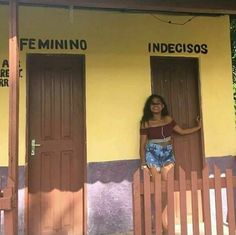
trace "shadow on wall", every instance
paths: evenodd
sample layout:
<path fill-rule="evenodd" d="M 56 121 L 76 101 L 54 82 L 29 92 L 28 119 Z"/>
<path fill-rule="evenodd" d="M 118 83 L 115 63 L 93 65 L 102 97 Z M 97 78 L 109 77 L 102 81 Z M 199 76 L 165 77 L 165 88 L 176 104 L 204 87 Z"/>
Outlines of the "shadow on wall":
<path fill-rule="evenodd" d="M 140 164 L 140 160 L 126 160 L 122 161 L 117 161 L 101 162 L 97 162 L 89 163 L 88 166 L 88 184 L 92 184 L 98 181 L 104 183 L 108 183 L 113 182 L 118 183 L 122 182 L 126 180 L 127 181 L 132 182 L 132 178 L 134 171 L 138 168 Z"/>

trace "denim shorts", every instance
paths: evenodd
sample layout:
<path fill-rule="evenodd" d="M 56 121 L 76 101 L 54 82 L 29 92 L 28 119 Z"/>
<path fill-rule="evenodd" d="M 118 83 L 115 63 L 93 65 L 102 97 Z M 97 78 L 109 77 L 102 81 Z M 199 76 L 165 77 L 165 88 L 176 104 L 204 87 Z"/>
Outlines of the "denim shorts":
<path fill-rule="evenodd" d="M 164 146 L 160 144 L 156 143 L 148 143 L 146 146 L 146 163 L 148 167 L 154 167 L 158 169 L 159 169 L 171 163 L 175 163 L 175 159 L 174 157 L 172 144 L 164 145 Z"/>

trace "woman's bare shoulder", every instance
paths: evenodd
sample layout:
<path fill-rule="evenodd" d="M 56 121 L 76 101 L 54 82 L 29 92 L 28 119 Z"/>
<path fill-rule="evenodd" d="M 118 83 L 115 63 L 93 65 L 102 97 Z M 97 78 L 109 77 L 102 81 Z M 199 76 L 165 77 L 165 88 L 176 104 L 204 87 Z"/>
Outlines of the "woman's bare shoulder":
<path fill-rule="evenodd" d="M 170 123 L 173 119 L 172 117 L 168 115 L 169 116 L 165 116 L 165 121 L 166 123 Z"/>
<path fill-rule="evenodd" d="M 147 122 L 142 122 L 140 127 L 141 129 L 145 129 L 149 127 L 149 123 Z"/>

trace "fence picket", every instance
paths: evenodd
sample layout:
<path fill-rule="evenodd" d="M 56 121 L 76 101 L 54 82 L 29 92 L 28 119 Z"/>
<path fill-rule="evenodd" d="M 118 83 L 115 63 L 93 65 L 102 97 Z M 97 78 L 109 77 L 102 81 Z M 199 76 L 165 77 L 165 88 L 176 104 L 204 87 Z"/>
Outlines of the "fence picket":
<path fill-rule="evenodd" d="M 228 215 L 229 231 L 229 235 L 235 235 L 235 223 L 234 200 L 233 184 L 232 177 L 232 170 L 227 169 L 226 172 L 226 183 L 227 199 Z"/>
<path fill-rule="evenodd" d="M 161 179 L 161 174 L 157 173 L 155 176 L 154 185 L 154 192 L 155 210 L 155 234 L 157 235 L 161 235 L 162 233 L 162 220 L 158 218 L 162 218 L 162 196 Z"/>
<path fill-rule="evenodd" d="M 192 216 L 193 234 L 195 235 L 199 235 L 199 223 L 198 200 L 197 183 L 197 172 L 191 172 L 191 188 L 192 210 Z"/>
<path fill-rule="evenodd" d="M 140 171 L 139 169 L 134 173 L 133 178 L 133 217 L 134 231 L 134 235 L 142 235 L 141 220 L 141 203 L 140 186 Z"/>
<path fill-rule="evenodd" d="M 168 227 L 168 234 L 174 234 L 175 232 L 175 226 L 174 203 L 174 168 L 173 168 L 168 172 L 167 181 L 167 209 Z"/>
<path fill-rule="evenodd" d="M 184 170 L 180 167 L 179 168 L 179 176 L 180 194 L 180 211 L 181 229 L 181 235 L 187 235 L 187 214 L 186 197 L 186 179 Z"/>
<path fill-rule="evenodd" d="M 222 208 L 222 202 L 221 185 L 221 173 L 219 169 L 219 168 L 214 165 L 215 184 L 215 199 L 216 215 L 216 219 L 217 235 L 222 235 L 223 233 L 223 225 Z"/>
<path fill-rule="evenodd" d="M 209 171 L 207 166 L 205 166 L 202 172 L 203 180 L 202 184 L 203 188 L 203 211 L 204 227 L 205 235 L 210 235 L 212 234 L 211 223 L 210 205 L 209 188 Z"/>
<path fill-rule="evenodd" d="M 144 176 L 144 225 L 145 235 L 150 235 L 152 232 L 152 225 L 151 208 L 151 198 L 150 181 L 150 176 L 149 169 L 145 168 L 143 172 Z"/>
<path fill-rule="evenodd" d="M 157 173 L 154 177 L 150 178 L 149 168 L 142 171 L 143 181 L 140 178 L 141 172 L 138 168 L 133 176 L 133 211 L 134 235 L 150 235 L 155 231 L 155 235 L 162 235 L 162 208 L 167 205 L 167 217 L 168 227 L 167 225 L 168 234 L 173 235 L 175 234 L 175 230 L 174 195 L 175 191 L 180 192 L 180 211 L 181 235 L 188 235 L 186 191 L 191 189 L 192 222 L 193 230 L 191 234 L 198 235 L 200 234 L 200 230 L 198 196 L 198 190 L 202 190 L 202 203 L 203 210 L 205 235 L 212 235 L 212 227 L 209 189 L 215 189 L 215 195 L 216 223 L 217 235 L 223 235 L 222 197 L 221 192 L 222 188 L 226 188 L 227 198 L 229 235 L 235 235 L 235 224 L 234 191 L 234 187 L 236 187 L 236 177 L 232 175 L 232 170 L 226 170 L 226 177 L 221 177 L 221 173 L 218 167 L 214 166 L 214 178 L 209 178 L 209 170 L 207 166 L 202 170 L 202 179 L 197 179 L 197 172 L 191 172 L 191 180 L 186 180 L 185 171 L 181 168 L 179 168 L 179 180 L 174 180 L 174 169 L 170 170 L 166 180 L 161 180 L 161 174 Z M 154 217 L 152 217 L 152 213 L 154 213 Z"/>

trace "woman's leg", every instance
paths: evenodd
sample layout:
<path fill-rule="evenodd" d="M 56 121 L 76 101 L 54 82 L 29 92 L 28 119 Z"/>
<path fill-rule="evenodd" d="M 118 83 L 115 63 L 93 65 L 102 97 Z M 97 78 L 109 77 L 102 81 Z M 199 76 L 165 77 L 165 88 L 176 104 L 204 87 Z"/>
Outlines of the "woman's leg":
<path fill-rule="evenodd" d="M 158 168 L 152 167 L 149 168 L 151 177 L 151 181 L 154 181 L 155 175 L 156 174 L 160 174 L 161 172 L 156 169 Z"/>
<path fill-rule="evenodd" d="M 161 169 L 162 178 L 163 180 L 167 180 L 168 172 L 175 166 L 173 165 L 175 164 L 171 163 L 165 166 Z"/>
<path fill-rule="evenodd" d="M 167 193 L 165 192 L 163 193 L 162 194 L 162 217 L 163 229 L 165 233 L 167 230 L 168 223 L 167 214 Z M 170 164 L 169 164 L 163 167 L 161 171 L 162 179 L 163 180 L 167 181 L 168 172 L 174 167 L 174 164 L 172 163 Z"/>
<path fill-rule="evenodd" d="M 154 167 L 150 167 L 149 169 L 150 177 L 150 181 L 153 182 L 155 181 L 155 177 L 156 175 L 162 173 L 159 171 Z M 151 220 L 152 226 L 153 229 L 155 226 L 155 211 L 153 206 L 151 206 L 151 214 L 152 222 Z M 154 195 L 151 195 L 151 204 L 154 205 Z"/>

